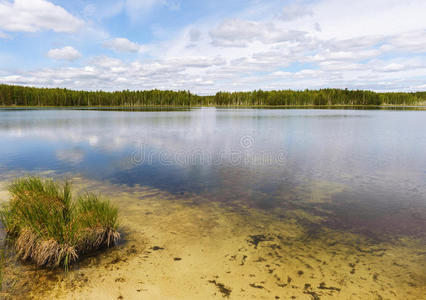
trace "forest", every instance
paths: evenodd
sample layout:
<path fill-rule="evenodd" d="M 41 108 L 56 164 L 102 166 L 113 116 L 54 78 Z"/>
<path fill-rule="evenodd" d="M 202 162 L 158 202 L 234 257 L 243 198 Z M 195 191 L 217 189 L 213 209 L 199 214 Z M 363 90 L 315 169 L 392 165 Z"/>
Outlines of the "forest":
<path fill-rule="evenodd" d="M 306 90 L 301 91 L 287 90 L 281 90 L 265 91 L 259 90 L 248 92 L 219 92 L 212 96 L 200 96 L 187 91 L 156 90 L 138 91 L 131 91 L 127 90 L 111 92 L 99 91 L 79 91 L 56 88 L 39 88 L 0 84 L 0 106 L 7 106 L 131 106 L 262 106 L 320 106 L 346 105 L 350 106 L 367 105 L 426 105 L 426 92 L 413 92 L 409 93 L 395 92 L 380 93 L 364 90 L 332 89 Z"/>

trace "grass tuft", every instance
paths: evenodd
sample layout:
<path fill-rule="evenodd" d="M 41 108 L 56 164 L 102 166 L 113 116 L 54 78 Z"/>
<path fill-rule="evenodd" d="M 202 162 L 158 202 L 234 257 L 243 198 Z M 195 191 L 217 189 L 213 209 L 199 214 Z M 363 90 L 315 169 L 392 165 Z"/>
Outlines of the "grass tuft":
<path fill-rule="evenodd" d="M 72 195 L 70 182 L 66 182 L 62 184 L 50 180 L 37 177 L 29 177 L 15 180 L 8 189 L 11 195 L 10 202 L 0 208 L 0 219 L 4 226 L 8 235 L 13 238 L 18 257 L 24 260 L 31 260 L 39 266 L 55 267 L 62 265 L 67 270 L 70 264 L 76 261 L 80 255 L 104 247 L 109 247 L 115 245 L 121 237 L 118 231 L 118 209 L 107 200 L 102 200 L 100 196 L 91 193 L 87 193 L 74 199 Z"/>

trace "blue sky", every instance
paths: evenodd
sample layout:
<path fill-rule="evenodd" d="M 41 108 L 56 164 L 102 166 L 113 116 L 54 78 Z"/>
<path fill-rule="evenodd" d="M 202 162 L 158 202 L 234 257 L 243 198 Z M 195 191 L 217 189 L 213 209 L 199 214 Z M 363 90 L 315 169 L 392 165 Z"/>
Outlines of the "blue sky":
<path fill-rule="evenodd" d="M 358 0 L 283 0 L 279 1 L 239 0 L 228 1 L 158 0 L 112 0 L 96 1 L 0 0 L 0 83 L 92 90 L 153 89 L 189 90 L 202 94 L 212 94 L 219 90 L 298 89 L 331 87 L 383 91 L 409 91 L 426 90 L 426 0 Z"/>

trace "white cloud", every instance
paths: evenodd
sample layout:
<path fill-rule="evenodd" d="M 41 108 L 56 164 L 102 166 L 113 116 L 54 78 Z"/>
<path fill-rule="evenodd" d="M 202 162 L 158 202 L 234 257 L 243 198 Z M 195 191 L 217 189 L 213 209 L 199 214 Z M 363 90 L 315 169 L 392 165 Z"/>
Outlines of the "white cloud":
<path fill-rule="evenodd" d="M 192 28 L 189 32 L 190 41 L 193 42 L 197 42 L 201 38 L 202 32 L 195 28 Z"/>
<path fill-rule="evenodd" d="M 268 23 L 240 20 L 242 19 L 231 19 L 224 22 L 209 32 L 212 39 L 212 44 L 216 46 L 231 47 L 245 47 L 250 42 L 259 41 L 263 43 L 277 43 L 289 41 L 296 41 L 305 38 L 305 32 L 294 30 L 290 30 L 279 27 L 273 23 Z"/>
<path fill-rule="evenodd" d="M 317 32 L 321 32 L 322 31 L 321 26 L 318 22 L 315 22 L 314 25 L 314 27 Z"/>
<path fill-rule="evenodd" d="M 350 63 L 344 60 L 326 60 L 310 67 L 306 67 L 297 71 L 289 71 L 285 68 L 291 64 L 292 59 L 283 60 L 278 51 L 255 55 L 251 57 L 230 61 L 220 57 L 213 58 L 207 57 L 178 57 L 146 62 L 137 61 L 126 63 L 119 59 L 107 57 L 99 57 L 83 67 L 77 68 L 70 67 L 57 69 L 53 68 L 19 74 L 0 76 L 0 81 L 6 83 L 53 87 L 60 86 L 76 89 L 96 90 L 100 89 L 111 90 L 134 89 L 161 89 L 188 90 L 199 93 L 214 93 L 219 90 L 251 90 L 255 88 L 270 89 L 297 89 L 330 87 L 345 88 L 365 88 L 379 90 L 414 90 L 423 85 L 426 77 L 426 58 L 420 57 L 407 61 L 403 59 L 388 61 L 373 60 L 366 64 L 354 62 Z"/>
<path fill-rule="evenodd" d="M 422 0 L 376 0 L 372 1 L 368 0 L 360 0 L 356 1 L 350 0 L 323 0 L 317 2 L 310 7 L 314 13 L 314 19 L 321 24 L 322 32 L 320 37 L 329 38 L 346 39 L 363 35 L 393 35 L 405 32 L 409 32 L 426 27 L 426 19 L 423 14 L 426 10 L 426 1 Z"/>
<path fill-rule="evenodd" d="M 312 57 L 312 61 L 333 61 L 340 60 L 348 62 L 351 61 L 357 61 L 361 60 L 375 57 L 382 53 L 377 49 L 372 49 L 356 51 L 335 51 L 328 49 L 320 52 Z M 310 60 L 308 56 L 308 60 Z"/>
<path fill-rule="evenodd" d="M 59 160 L 67 162 L 72 164 L 76 164 L 80 163 L 84 160 L 85 154 L 84 150 L 77 148 L 73 148 L 75 149 L 69 149 L 57 150 L 56 153 L 56 158 Z"/>
<path fill-rule="evenodd" d="M 285 7 L 284 8 L 280 16 L 280 19 L 284 21 L 290 21 L 304 17 L 309 16 L 313 16 L 313 12 L 309 7 L 298 5 L 289 5 Z"/>
<path fill-rule="evenodd" d="M 48 1 L 44 0 L 16 0 L 12 2 L 6 1 L 0 1 L 0 29 L 11 32 L 34 32 L 42 30 L 52 30 L 58 32 L 74 32 L 81 28 L 84 23 L 82 20 L 72 15 L 63 8 Z"/>
<path fill-rule="evenodd" d="M 103 44 L 105 48 L 108 48 L 117 52 L 128 53 L 135 53 L 141 50 L 143 48 L 139 44 L 132 42 L 129 40 L 125 38 L 115 38 L 115 39 L 107 41 Z"/>
<path fill-rule="evenodd" d="M 414 71 L 418 69 L 426 69 L 426 59 L 421 57 L 405 58 L 396 58 L 388 60 L 373 59 L 366 64 L 369 69 L 373 69 L 377 72 L 398 72 L 400 73 L 406 71 Z"/>
<path fill-rule="evenodd" d="M 388 40 L 388 44 L 384 46 L 384 50 L 389 51 L 409 52 L 418 53 L 426 53 L 426 24 L 424 29 L 408 32 L 403 33 L 396 35 L 391 36 Z"/>
<path fill-rule="evenodd" d="M 70 46 L 65 46 L 67 47 L 53 49 L 49 50 L 48 55 L 48 57 L 57 60 L 62 60 L 73 61 L 81 57 L 82 56 L 77 50 Z"/>
<path fill-rule="evenodd" d="M 400 71 L 404 69 L 404 65 L 395 63 L 391 63 L 386 65 L 381 69 L 385 72 L 396 72 Z"/>

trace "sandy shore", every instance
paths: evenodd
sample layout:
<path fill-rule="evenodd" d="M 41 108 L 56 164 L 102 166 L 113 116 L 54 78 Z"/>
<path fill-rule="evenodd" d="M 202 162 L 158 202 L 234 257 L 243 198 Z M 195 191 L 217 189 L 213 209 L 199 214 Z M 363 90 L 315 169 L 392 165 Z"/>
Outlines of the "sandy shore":
<path fill-rule="evenodd" d="M 119 186 L 73 178 L 76 189 L 87 188 L 109 196 L 112 202 L 119 206 L 121 214 L 121 227 L 124 233 L 124 242 L 115 248 L 84 259 L 66 274 L 61 271 L 37 270 L 34 266 L 17 262 L 11 257 L 6 258 L 2 298 L 7 299 L 243 299 L 420 299 L 426 294 L 426 254 L 424 241 L 401 236 L 389 241 L 375 241 L 364 236 L 330 229 L 321 225 L 321 220 L 299 210 L 285 211 L 278 214 L 241 206 L 232 207 L 210 202 L 195 195 L 173 195 L 167 192 L 139 186 L 133 187 Z M 7 199 L 6 185 L 4 181 L 0 185 L 0 199 Z"/>

